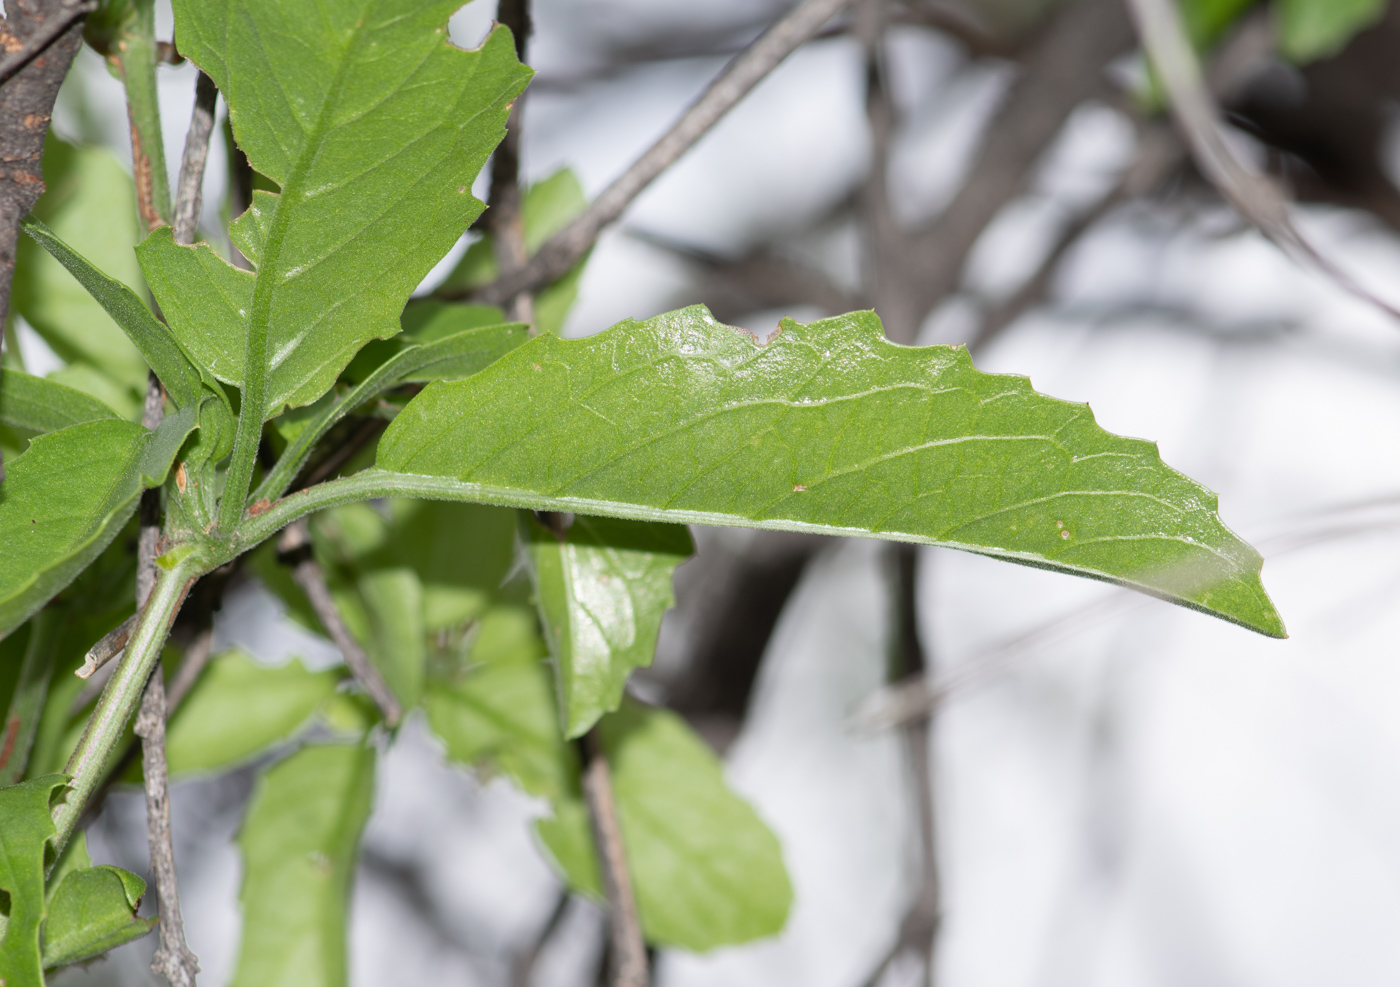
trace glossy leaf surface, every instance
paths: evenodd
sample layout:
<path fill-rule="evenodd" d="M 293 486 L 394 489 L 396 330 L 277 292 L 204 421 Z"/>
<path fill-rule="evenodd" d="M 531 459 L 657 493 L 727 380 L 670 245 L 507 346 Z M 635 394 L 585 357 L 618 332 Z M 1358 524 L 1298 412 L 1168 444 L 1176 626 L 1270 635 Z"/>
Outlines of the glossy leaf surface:
<path fill-rule="evenodd" d="M 342 987 L 347 983 L 346 926 L 349 898 L 360 836 L 373 803 L 375 752 L 369 747 L 327 744 L 306 747 L 266 771 L 256 785 L 239 838 L 244 868 L 241 895 L 244 919 L 240 952 L 232 984 L 236 987 Z"/>
<path fill-rule="evenodd" d="M 857 313 L 802 325 L 787 319 L 765 345 L 746 332 L 721 325 L 697 306 L 573 341 L 541 335 L 466 381 L 432 383 L 397 416 L 379 444 L 378 465 L 388 471 L 451 478 L 442 495 L 584 514 L 859 535 L 936 544 L 1122 584 L 1278 636 L 1284 629 L 1259 580 L 1261 557 L 1222 524 L 1213 493 L 1163 464 L 1153 443 L 1111 435 L 1098 427 L 1088 407 L 1039 395 L 1025 378 L 981 373 L 961 347 L 902 347 L 886 341 L 874 313 Z"/>
<path fill-rule="evenodd" d="M 674 602 L 671 578 L 676 567 L 693 553 L 693 542 L 685 526 L 580 516 L 560 535 L 532 519 L 524 522 L 533 582 L 545 633 L 557 671 L 560 713 L 566 737 L 580 737 L 604 714 L 617 708 L 630 671 L 652 664 L 663 614 Z"/>
<path fill-rule="evenodd" d="M 6 479 L 0 490 L 0 620 L 0 635 L 8 634 L 69 583 L 109 544 L 134 510 L 142 485 L 142 467 L 151 432 L 127 421 L 97 421 L 36 437 L 24 455 L 6 465 Z"/>
<path fill-rule="evenodd" d="M 308 13 L 275 0 L 176 0 L 175 13 L 181 51 L 209 73 L 228 102 L 233 130 L 254 169 L 277 184 L 281 193 L 258 192 L 251 209 L 232 226 L 235 243 L 257 265 L 257 276 L 236 270 L 205 247 L 178 247 L 166 229 L 152 234 L 139 249 L 142 268 L 175 333 L 200 363 L 228 383 L 239 385 L 271 370 L 263 396 L 268 411 L 309 403 L 326 391 L 365 341 L 398 333 L 400 313 L 410 294 L 483 208 L 470 194 L 471 182 L 502 135 L 509 104 L 526 84 L 530 71 L 518 64 L 508 32 L 497 29 L 477 51 L 458 50 L 446 40 L 446 23 L 459 4 L 448 0 L 406 6 L 387 0 L 333 0 Z M 245 368 L 249 358 L 260 368 L 250 377 Z"/>
<path fill-rule="evenodd" d="M 215 657 L 171 720 L 167 735 L 167 762 L 171 776 L 226 770 L 297 734 L 320 707 L 334 695 L 342 674 L 337 671 L 311 673 L 297 659 L 280 668 L 262 667 L 235 650 Z"/>
<path fill-rule="evenodd" d="M 52 895 L 44 932 L 43 965 L 49 969 L 85 960 L 148 934 L 158 923 L 158 918 L 143 919 L 136 914 L 147 885 L 139 876 L 118 868 L 104 865 L 73 870 L 64 877 Z"/>
<path fill-rule="evenodd" d="M 50 807 L 53 792 L 67 783 L 67 776 L 48 775 L 0 790 L 0 889 L 8 895 L 9 907 L 0 942 L 0 981 L 7 987 L 43 987 L 40 947 L 41 928 L 47 913 L 44 884 L 45 849 L 55 830 Z"/>

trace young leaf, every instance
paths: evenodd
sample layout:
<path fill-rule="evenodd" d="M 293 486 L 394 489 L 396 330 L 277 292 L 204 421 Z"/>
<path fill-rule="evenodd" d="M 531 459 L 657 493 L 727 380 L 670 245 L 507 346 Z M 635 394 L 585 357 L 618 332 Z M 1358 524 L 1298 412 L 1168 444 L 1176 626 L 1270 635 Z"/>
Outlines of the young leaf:
<path fill-rule="evenodd" d="M 133 512 L 142 487 L 141 469 L 151 433 L 138 425 L 123 421 L 96 421 L 36 437 L 24 455 L 6 465 L 7 473 L 0 501 L 0 631 L 0 637 L 9 633 L 73 580 L 111 542 Z"/>
<path fill-rule="evenodd" d="M 1345 47 L 1355 34 L 1377 22 L 1384 15 L 1387 0 L 1282 0 L 1279 22 L 1280 46 L 1284 55 L 1297 62 L 1305 62 L 1335 54 Z"/>
<path fill-rule="evenodd" d="M 349 897 L 361 833 L 373 803 L 375 750 L 371 747 L 326 744 L 306 747 L 266 771 L 256 785 L 239 838 L 245 866 L 241 896 L 244 920 L 242 939 L 233 987 L 343 987 L 347 982 L 346 925 Z"/>
<path fill-rule="evenodd" d="M 121 418 L 110 407 L 82 392 L 54 381 L 13 370 L 5 370 L 0 392 L 0 423 L 39 432 L 49 432 L 90 421 Z"/>
<path fill-rule="evenodd" d="M 531 74 L 516 61 L 509 33 L 499 28 L 476 52 L 459 50 L 446 41 L 446 22 L 459 4 L 454 0 L 409 5 L 381 0 L 336 0 L 313 10 L 272 0 L 176 0 L 175 13 L 181 51 L 211 75 L 229 104 L 233 130 L 254 169 L 277 183 L 281 194 L 260 193 L 249 213 L 234 223 L 236 243 L 258 266 L 256 277 L 239 273 L 204 247 L 178 247 L 167 231 L 154 233 L 139 248 L 141 266 L 176 334 L 201 364 L 245 391 L 245 406 L 275 410 L 315 401 L 368 340 L 395 334 L 407 297 L 483 208 L 470 194 L 471 183 L 502 134 L 509 106 Z"/>
<path fill-rule="evenodd" d="M 621 830 L 645 934 L 650 942 L 701 951 L 773 935 L 783 928 L 794 896 L 777 839 L 748 804 L 731 792 L 723 780 L 722 767 L 708 747 L 673 713 L 628 702 L 617 712 L 600 721 L 602 743 L 611 768 Z"/>
<path fill-rule="evenodd" d="M 0 890 L 8 896 L 9 910 L 0 945 L 0 982 L 7 987 L 43 987 L 40 947 L 40 932 L 47 913 L 44 886 L 45 848 L 56 832 L 50 806 L 53 792 L 67 784 L 68 778 L 62 775 L 48 775 L 0 790 Z"/>
<path fill-rule="evenodd" d="M 144 919 L 135 914 L 147 886 L 139 876 L 118 868 L 106 865 L 74 870 L 66 875 L 52 895 L 44 931 L 43 967 L 49 969 L 89 959 L 111 949 L 144 936 L 158 924 L 159 918 Z"/>
<path fill-rule="evenodd" d="M 214 658 L 171 721 L 167 735 L 166 757 L 171 776 L 226 770 L 297 734 L 321 706 L 332 698 L 343 675 L 337 671 L 310 673 L 298 659 L 280 668 L 261 667 L 236 650 Z"/>
<path fill-rule="evenodd" d="M 561 536 L 531 518 L 524 522 L 533 583 L 545 633 L 555 664 L 561 717 L 566 738 L 580 737 L 604 714 L 617 708 L 630 670 L 651 665 L 663 614 L 673 604 L 672 573 L 695 549 L 685 526 L 579 516 Z"/>
<path fill-rule="evenodd" d="M 869 536 L 936 544 L 1122 584 L 1277 637 L 1284 629 L 1260 582 L 1261 557 L 1220 522 L 1213 493 L 1161 463 L 1154 443 L 1111 435 L 1097 426 L 1088 407 L 1039 395 L 1024 377 L 979 373 L 961 347 L 902 347 L 886 340 L 874 313 L 857 313 L 802 325 L 787 319 L 767 344 L 717 322 L 699 305 L 574 341 L 540 335 L 470 379 L 429 384 L 396 418 L 378 445 L 378 464 L 384 470 L 450 480 L 439 484 L 375 472 L 345 482 L 373 488 L 585 514 Z"/>
<path fill-rule="evenodd" d="M 426 655 L 423 591 L 416 574 L 406 566 L 371 570 L 357 580 L 358 597 L 364 608 L 365 625 L 358 634 L 370 658 L 380 670 L 394 694 L 406 709 L 418 704 L 424 683 Z"/>

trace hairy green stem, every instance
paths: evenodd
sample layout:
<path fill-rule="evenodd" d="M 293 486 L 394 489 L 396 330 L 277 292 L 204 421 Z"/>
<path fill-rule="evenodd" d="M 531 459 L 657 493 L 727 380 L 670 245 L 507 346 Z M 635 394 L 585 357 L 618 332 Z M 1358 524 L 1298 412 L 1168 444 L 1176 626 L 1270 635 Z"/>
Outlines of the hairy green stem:
<path fill-rule="evenodd" d="M 157 44 L 154 37 L 154 0 L 138 0 L 133 6 L 133 16 L 118 40 L 113 56 L 121 68 L 127 99 L 133 149 L 133 167 L 137 190 L 138 205 L 147 228 L 151 230 L 170 221 L 171 199 L 161 124 L 156 73 L 158 62 Z"/>
<path fill-rule="evenodd" d="M 54 642 L 63 619 L 54 608 L 46 608 L 34 617 L 18 680 L 0 735 L 0 787 L 13 785 L 22 779 L 48 691 L 53 668 Z"/>
<path fill-rule="evenodd" d="M 194 580 L 207 569 L 204 557 L 197 551 L 177 561 L 172 568 L 162 571 L 133 631 L 124 655 L 98 701 L 82 737 L 72 755 L 65 770 L 71 777 L 69 788 L 54 810 L 54 821 L 57 831 L 55 846 L 60 853 L 72 833 L 89 797 L 101 782 L 109 762 L 120 745 L 125 729 L 140 703 L 147 681 L 160 653 L 179 608 Z"/>

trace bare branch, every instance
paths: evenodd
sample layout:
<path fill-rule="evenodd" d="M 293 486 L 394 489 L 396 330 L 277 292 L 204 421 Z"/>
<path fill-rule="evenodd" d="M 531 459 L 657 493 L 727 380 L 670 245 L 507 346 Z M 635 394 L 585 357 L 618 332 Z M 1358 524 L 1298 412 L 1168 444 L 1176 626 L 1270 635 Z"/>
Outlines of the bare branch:
<path fill-rule="evenodd" d="M 490 193 L 486 220 L 491 232 L 493 248 L 499 271 L 506 275 L 521 269 L 529 260 L 524 231 L 519 170 L 520 129 L 525 94 L 521 94 L 511 108 L 505 136 L 493 154 Z M 529 37 L 532 31 L 530 0 L 500 0 L 496 19 L 512 31 L 518 60 L 525 63 Z M 506 315 L 507 319 L 534 324 L 533 295 L 527 290 L 508 300 Z"/>
<path fill-rule="evenodd" d="M 202 208 L 202 187 L 211 136 L 214 124 L 218 91 L 211 78 L 201 70 L 197 79 L 195 100 L 191 121 L 184 148 L 174 210 L 173 233 L 175 241 L 182 244 L 193 244 Z"/>
<path fill-rule="evenodd" d="M 25 42 L 22 48 L 8 55 L 0 63 L 0 84 L 6 82 L 52 45 L 76 21 L 97 9 L 98 4 L 94 0 L 70 5 L 66 0 L 62 3 L 48 5 L 57 9 L 46 12 L 44 20 Z"/>
<path fill-rule="evenodd" d="M 133 614 L 93 645 L 86 654 L 84 664 L 73 673 L 80 679 L 88 680 L 99 669 L 106 665 L 123 651 L 137 622 L 139 614 Z"/>
<path fill-rule="evenodd" d="M 609 766 L 595 730 L 586 735 L 583 746 L 587 757 L 583 786 L 592 824 L 601 875 L 609 907 L 611 949 L 609 979 L 612 987 L 649 987 L 649 973 L 646 954 L 616 808 Z"/>
<path fill-rule="evenodd" d="M 381 710 L 389 727 L 397 725 L 402 716 L 402 707 L 380 672 L 348 630 L 325 581 L 324 575 L 311 553 L 307 520 L 303 519 L 288 526 L 283 532 L 278 543 L 279 556 L 293 567 L 293 577 L 306 595 L 319 620 L 341 652 L 350 671 Z"/>
<path fill-rule="evenodd" d="M 58 90 L 80 45 L 82 32 L 80 21 L 88 6 L 75 7 L 58 0 L 45 0 L 41 3 L 7 5 L 7 14 L 0 26 L 0 50 L 12 52 L 2 64 L 5 73 L 0 84 L 0 326 L 7 324 L 20 220 L 32 210 L 44 188 L 41 164 L 44 142 Z M 0 458 L 0 483 L 4 478 L 4 465 Z"/>
<path fill-rule="evenodd" d="M 170 825 L 167 768 L 165 754 L 166 699 L 162 675 L 162 665 L 158 659 L 146 686 L 133 732 L 142 739 L 142 763 L 147 806 L 148 841 L 151 853 L 151 872 L 159 900 L 160 944 L 153 958 L 151 968 L 165 977 L 173 987 L 194 987 L 199 966 L 195 956 L 186 943 L 181 915 Z"/>
<path fill-rule="evenodd" d="M 478 290 L 460 292 L 488 304 L 501 304 L 524 292 L 537 290 L 563 276 L 595 242 L 603 229 L 619 218 L 634 199 L 692 146 L 795 49 L 816 34 L 850 0 L 804 0 L 734 59 L 669 131 L 650 148 L 599 196 L 582 215 L 545 243 L 529 262 L 523 267 Z"/>
<path fill-rule="evenodd" d="M 167 720 L 172 716 L 189 693 L 208 664 L 211 656 L 213 637 L 212 627 L 205 627 L 194 639 L 187 648 L 168 691 L 167 700 Z"/>
<path fill-rule="evenodd" d="M 895 273 L 886 271 L 881 283 L 907 286 L 898 294 L 883 292 L 874 300 L 891 340 L 912 342 L 924 315 L 956 286 L 969 252 L 998 211 L 1022 191 L 1034 167 L 1077 105 L 1105 90 L 1104 71 L 1109 63 L 1132 46 L 1132 31 L 1119 0 L 1073 0 L 1056 12 L 1022 56 L 1022 73 L 1010 89 L 1001 109 L 989 126 L 962 188 L 929 228 L 911 239 Z"/>
<path fill-rule="evenodd" d="M 1313 245 L 1293 224 L 1285 191 L 1271 178 L 1240 159 L 1226 140 L 1220 109 L 1208 89 L 1201 68 L 1174 0 L 1127 0 L 1143 44 L 1170 99 L 1172 113 L 1200 171 L 1243 216 L 1294 260 L 1323 274 L 1341 288 L 1399 319 L 1400 310 L 1374 295 Z"/>

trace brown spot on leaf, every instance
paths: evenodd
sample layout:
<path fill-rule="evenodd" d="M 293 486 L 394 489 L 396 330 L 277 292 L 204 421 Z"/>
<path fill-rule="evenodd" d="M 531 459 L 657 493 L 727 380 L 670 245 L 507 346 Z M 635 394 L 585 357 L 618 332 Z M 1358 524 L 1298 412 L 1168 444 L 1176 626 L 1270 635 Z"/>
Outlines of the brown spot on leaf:
<path fill-rule="evenodd" d="M 247 510 L 247 516 L 254 517 L 266 512 L 271 506 L 271 501 L 267 498 L 261 498 L 250 506 Z"/>
<path fill-rule="evenodd" d="M 188 483 L 188 478 L 185 464 L 182 462 L 177 465 L 175 476 L 176 485 L 181 494 L 185 494 Z"/>
<path fill-rule="evenodd" d="M 793 493 L 803 492 L 807 490 L 806 485 L 800 484 L 794 484 L 792 490 Z"/>

